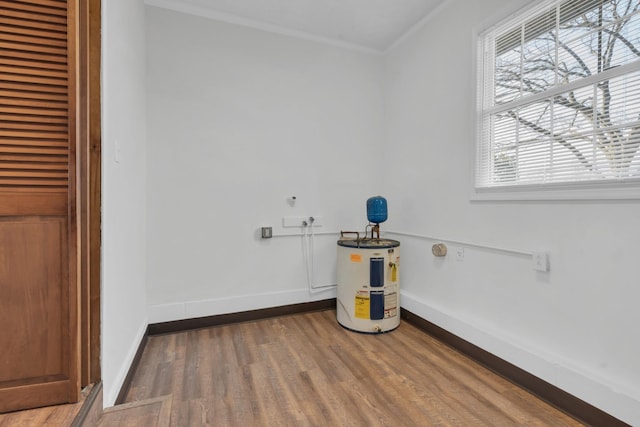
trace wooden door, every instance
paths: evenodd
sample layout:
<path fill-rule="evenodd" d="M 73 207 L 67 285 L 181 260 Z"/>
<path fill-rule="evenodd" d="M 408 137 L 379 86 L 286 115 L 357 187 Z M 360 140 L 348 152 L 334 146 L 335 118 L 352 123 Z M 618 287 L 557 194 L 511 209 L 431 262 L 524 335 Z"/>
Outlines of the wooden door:
<path fill-rule="evenodd" d="M 78 284 L 76 189 L 76 79 L 77 26 L 76 22 L 77 0 L 13 0 L 0 2 L 0 412 L 77 401 L 79 392 L 78 367 Z"/>

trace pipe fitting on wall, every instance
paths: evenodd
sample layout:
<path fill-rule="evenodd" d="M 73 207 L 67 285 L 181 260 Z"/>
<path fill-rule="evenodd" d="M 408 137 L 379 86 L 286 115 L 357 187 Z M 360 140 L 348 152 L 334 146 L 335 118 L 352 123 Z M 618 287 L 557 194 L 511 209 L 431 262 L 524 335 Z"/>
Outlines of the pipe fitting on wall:
<path fill-rule="evenodd" d="M 432 246 L 432 252 L 434 256 L 439 257 L 444 257 L 447 253 L 447 248 L 445 244 L 443 243 L 437 243 Z"/>

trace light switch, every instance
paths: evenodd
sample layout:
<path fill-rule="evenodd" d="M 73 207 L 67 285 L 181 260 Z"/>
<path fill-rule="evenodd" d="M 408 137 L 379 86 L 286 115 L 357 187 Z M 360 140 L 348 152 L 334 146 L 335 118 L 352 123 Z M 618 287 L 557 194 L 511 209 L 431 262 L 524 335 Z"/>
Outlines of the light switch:
<path fill-rule="evenodd" d="M 115 163 L 120 163 L 121 153 L 120 144 L 118 140 L 114 140 L 114 159 Z"/>

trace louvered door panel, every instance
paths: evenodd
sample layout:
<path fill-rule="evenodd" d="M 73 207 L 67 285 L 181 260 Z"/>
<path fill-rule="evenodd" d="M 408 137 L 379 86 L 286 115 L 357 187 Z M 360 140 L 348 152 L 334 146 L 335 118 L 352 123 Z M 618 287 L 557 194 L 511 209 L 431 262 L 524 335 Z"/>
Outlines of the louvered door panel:
<path fill-rule="evenodd" d="M 74 274 L 77 264 L 75 260 L 75 192 L 73 174 L 75 166 L 74 109 L 74 54 L 73 22 L 68 23 L 68 17 L 73 17 L 77 1 L 19 0 L 15 1 L 0 1 L 0 323 L 0 412 L 74 401 L 78 392 L 77 354 L 77 299 Z"/>
<path fill-rule="evenodd" d="M 0 1 L 0 8 L 3 17 L 0 21 L 0 38 L 2 42 L 0 53 L 0 189 L 24 189 L 65 193 L 68 187 L 69 141 L 69 85 L 67 37 L 67 2 L 45 1 Z"/>

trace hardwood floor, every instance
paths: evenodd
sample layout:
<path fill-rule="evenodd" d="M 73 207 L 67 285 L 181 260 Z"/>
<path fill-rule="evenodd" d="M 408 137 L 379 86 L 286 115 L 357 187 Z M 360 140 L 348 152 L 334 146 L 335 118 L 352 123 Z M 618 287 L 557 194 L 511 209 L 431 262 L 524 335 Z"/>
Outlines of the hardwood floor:
<path fill-rule="evenodd" d="M 0 414 L 0 427 L 23 427 L 46 426 L 61 426 L 59 427 L 69 426 L 73 423 L 74 419 L 80 410 L 85 400 L 91 391 L 93 386 L 87 386 L 80 394 L 80 401 L 74 404 L 58 405 L 41 408 L 12 412 L 10 413 Z"/>
<path fill-rule="evenodd" d="M 123 418 L 124 412 L 119 414 L 119 425 L 138 425 L 135 417 L 146 417 L 148 426 L 151 419 L 160 419 L 161 425 L 180 426 L 512 426 L 577 426 L 581 424 L 532 395 L 484 368 L 404 321 L 396 331 L 380 335 L 366 335 L 347 331 L 337 324 L 334 310 L 328 310 L 150 337 L 126 398 L 127 402 L 146 401 L 151 414 L 138 408 L 138 414 Z"/>
<path fill-rule="evenodd" d="M 169 426 L 169 422 L 171 418 L 171 395 L 162 397 L 133 402 L 133 403 L 119 405 L 105 410 L 97 426 L 102 427 L 116 426 L 121 427 L 134 427 L 147 426 L 164 427 Z"/>

